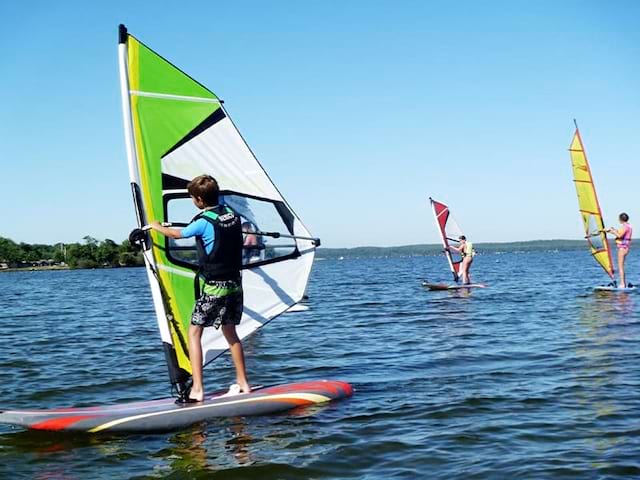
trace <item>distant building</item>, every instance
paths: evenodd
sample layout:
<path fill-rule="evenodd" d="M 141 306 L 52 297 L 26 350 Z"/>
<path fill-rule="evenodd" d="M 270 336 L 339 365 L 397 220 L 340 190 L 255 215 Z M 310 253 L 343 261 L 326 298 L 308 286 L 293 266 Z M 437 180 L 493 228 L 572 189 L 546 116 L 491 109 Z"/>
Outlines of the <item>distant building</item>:
<path fill-rule="evenodd" d="M 33 262 L 32 266 L 37 267 L 50 267 L 54 265 L 55 261 L 52 259 L 42 259 L 35 262 Z"/>

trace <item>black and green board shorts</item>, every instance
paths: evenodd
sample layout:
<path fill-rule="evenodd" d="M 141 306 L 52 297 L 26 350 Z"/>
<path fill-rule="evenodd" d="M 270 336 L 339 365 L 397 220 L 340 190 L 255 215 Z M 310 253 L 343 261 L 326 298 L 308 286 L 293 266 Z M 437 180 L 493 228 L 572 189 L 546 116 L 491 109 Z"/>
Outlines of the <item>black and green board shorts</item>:
<path fill-rule="evenodd" d="M 212 326 L 217 329 L 222 325 L 238 325 L 241 320 L 243 309 L 243 293 L 241 281 L 227 280 L 223 281 L 210 281 L 205 284 L 201 296 L 197 300 L 194 307 L 191 320 L 191 324 L 197 326 L 208 327 Z"/>

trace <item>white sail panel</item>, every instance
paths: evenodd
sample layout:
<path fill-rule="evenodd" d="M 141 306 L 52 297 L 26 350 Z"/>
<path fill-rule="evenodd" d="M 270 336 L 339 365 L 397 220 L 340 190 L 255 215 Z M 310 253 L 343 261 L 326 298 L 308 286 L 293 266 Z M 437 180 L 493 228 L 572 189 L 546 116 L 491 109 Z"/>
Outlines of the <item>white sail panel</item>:
<path fill-rule="evenodd" d="M 293 305 L 301 301 L 303 297 L 313 262 L 313 250 L 307 250 L 297 261 L 275 263 L 245 271 L 243 275 L 243 286 L 245 293 L 245 301 L 242 321 L 238 329 L 238 334 L 243 338 L 254 332 L 258 328 L 289 309 Z M 217 329 L 205 329 L 203 344 L 207 346 L 205 363 L 209 362 L 228 348 L 225 340 Z"/>
<path fill-rule="evenodd" d="M 233 125 L 229 118 L 225 117 L 194 138 L 162 158 L 162 167 L 163 173 L 189 180 L 205 172 L 217 179 L 222 190 L 229 190 L 239 193 L 261 197 L 273 200 L 283 200 L 281 196 Z"/>

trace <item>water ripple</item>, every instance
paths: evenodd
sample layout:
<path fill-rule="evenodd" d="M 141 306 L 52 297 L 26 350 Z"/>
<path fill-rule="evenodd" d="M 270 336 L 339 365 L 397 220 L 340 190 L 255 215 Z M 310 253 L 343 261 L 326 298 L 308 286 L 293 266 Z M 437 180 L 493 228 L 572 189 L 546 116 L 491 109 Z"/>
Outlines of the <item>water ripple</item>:
<path fill-rule="evenodd" d="M 354 383 L 356 396 L 344 402 L 265 417 L 211 420 L 177 433 L 123 437 L 37 434 L 0 426 L 0 478 L 150 478 L 363 479 L 639 478 L 640 470 L 639 296 L 593 293 L 589 287 L 602 276 L 586 252 L 565 252 L 553 254 L 483 255 L 474 264 L 474 277 L 490 286 L 484 290 L 427 293 L 421 286 L 421 279 L 446 280 L 442 258 L 428 257 L 328 260 L 316 264 L 309 288 L 311 310 L 281 317 L 246 341 L 248 368 L 254 383 L 270 384 L 316 378 L 340 378 Z M 113 403 L 168 396 L 167 376 L 145 273 L 141 268 L 103 271 L 23 272 L 0 274 L 0 332 L 4 344 L 0 356 L 0 396 L 5 407 L 46 407 Z M 227 355 L 205 373 L 210 388 L 229 384 L 234 375 Z M 629 271 L 638 272 L 639 262 L 630 256 Z"/>

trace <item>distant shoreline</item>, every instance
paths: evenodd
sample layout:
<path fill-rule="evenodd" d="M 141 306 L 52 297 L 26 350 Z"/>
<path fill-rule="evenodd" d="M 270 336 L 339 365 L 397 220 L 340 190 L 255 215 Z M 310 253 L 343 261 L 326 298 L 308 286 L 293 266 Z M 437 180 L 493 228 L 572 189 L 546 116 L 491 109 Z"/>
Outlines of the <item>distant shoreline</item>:
<path fill-rule="evenodd" d="M 443 248 L 441 244 L 418 244 L 414 245 L 383 247 L 368 246 L 345 248 L 333 248 L 321 247 L 317 250 L 316 257 L 320 259 L 360 258 L 391 257 L 424 256 L 441 254 Z M 586 243 L 581 240 L 531 240 L 533 241 L 473 243 L 478 254 L 489 253 L 511 253 L 553 251 L 586 250 Z M 0 272 L 68 270 L 78 270 L 112 268 L 126 268 L 139 267 L 143 265 L 95 266 L 87 268 L 54 265 L 50 266 L 34 266 L 0 269 Z"/>
<path fill-rule="evenodd" d="M 87 235 L 83 239 L 83 243 L 57 243 L 53 245 L 41 244 L 30 244 L 23 242 L 17 243 L 11 239 L 0 236 L 0 271 L 38 271 L 106 268 L 117 268 L 127 266 L 141 266 L 145 264 L 142 255 L 127 239 L 120 244 L 108 239 L 101 241 Z"/>
<path fill-rule="evenodd" d="M 72 268 L 68 266 L 53 265 L 55 266 L 34 266 L 14 268 L 15 267 L 9 268 L 0 269 L 0 274 L 6 272 L 18 272 L 41 271 L 59 271 L 82 270 L 108 270 L 115 269 L 138 268 L 143 268 L 145 265 L 131 265 L 111 266 L 85 267 L 80 267 Z"/>
<path fill-rule="evenodd" d="M 393 257 L 433 255 L 442 253 L 443 248 L 441 244 L 420 244 L 412 245 L 385 247 L 373 247 L 331 248 L 319 247 L 316 256 L 320 259 L 367 257 Z M 486 253 L 501 253 L 555 251 L 586 250 L 586 242 L 582 240 L 531 240 L 533 241 L 510 242 L 500 242 L 474 243 L 474 248 L 479 254 Z"/>
<path fill-rule="evenodd" d="M 0 269 L 0 273 L 5 272 L 28 271 L 37 271 L 60 270 L 70 270 L 70 267 L 66 266 L 60 266 L 57 265 L 53 266 L 34 266 L 15 268 L 8 268 Z"/>

